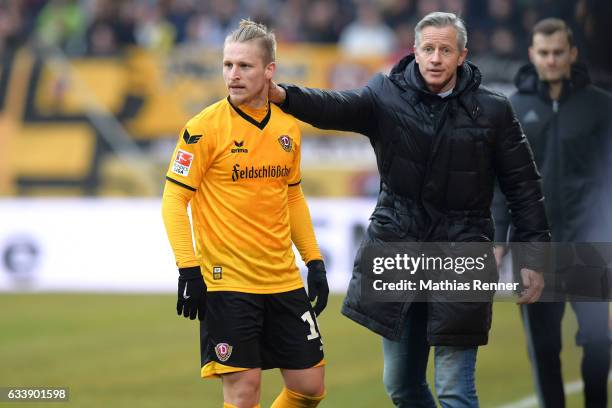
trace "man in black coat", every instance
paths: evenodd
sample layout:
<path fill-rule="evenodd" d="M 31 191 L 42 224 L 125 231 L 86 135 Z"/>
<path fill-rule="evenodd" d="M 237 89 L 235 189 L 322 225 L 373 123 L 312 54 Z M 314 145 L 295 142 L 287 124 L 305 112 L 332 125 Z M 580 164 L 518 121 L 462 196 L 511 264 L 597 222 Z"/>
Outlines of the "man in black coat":
<path fill-rule="evenodd" d="M 465 60 L 467 37 L 464 23 L 455 14 L 435 12 L 425 16 L 415 28 L 415 54 L 403 58 L 388 75 L 378 74 L 363 88 L 341 92 L 287 86 L 273 87 L 268 97 L 287 112 L 319 128 L 353 131 L 366 135 L 373 146 L 381 179 L 380 194 L 363 243 L 358 253 L 342 312 L 349 318 L 383 336 L 384 382 L 388 393 L 397 407 L 436 407 L 425 377 L 429 347 L 435 345 L 436 390 L 440 403 L 446 407 L 474 407 L 478 405 L 474 381 L 477 346 L 486 344 L 491 323 L 491 301 L 481 302 L 371 302 L 363 296 L 362 283 L 367 273 L 359 267 L 364 248 L 373 243 L 404 242 L 484 242 L 492 245 L 494 229 L 490 211 L 495 177 L 509 199 L 518 239 L 530 243 L 548 241 L 549 237 L 539 174 L 536 169 L 530 148 L 508 100 L 503 96 L 481 86 L 481 75 L 477 67 Z M 519 302 L 532 303 L 539 298 L 543 285 L 541 274 L 542 258 L 536 245 L 527 245 L 521 259 L 523 292 Z"/>
<path fill-rule="evenodd" d="M 564 293 L 573 294 L 571 277 L 575 275 L 583 286 L 597 278 L 562 264 L 572 265 L 563 259 L 594 242 L 610 242 L 612 237 L 610 218 L 610 184 L 607 160 L 611 136 L 612 98 L 605 92 L 591 84 L 586 67 L 576 62 L 578 50 L 573 43 L 571 31 L 562 20 L 552 18 L 541 21 L 534 26 L 529 54 L 531 63 L 519 69 L 515 81 L 518 91 L 510 98 L 532 147 L 538 167 L 542 173 L 547 213 L 556 250 L 551 267 L 556 273 L 547 278 L 547 288 L 555 288 L 555 293 L 547 291 L 541 302 L 521 306 L 521 313 L 527 334 L 528 346 L 538 396 L 542 407 L 557 408 L 565 405 L 560 356 L 561 348 L 561 322 L 566 304 Z M 570 301 L 579 325 L 576 341 L 584 350 L 581 366 L 586 407 L 607 407 L 607 380 L 610 363 L 609 302 L 588 302 Z M 495 196 L 496 241 L 504 242 L 508 236 L 509 222 L 502 197 Z M 495 251 L 499 263 L 505 250 L 501 245 Z"/>

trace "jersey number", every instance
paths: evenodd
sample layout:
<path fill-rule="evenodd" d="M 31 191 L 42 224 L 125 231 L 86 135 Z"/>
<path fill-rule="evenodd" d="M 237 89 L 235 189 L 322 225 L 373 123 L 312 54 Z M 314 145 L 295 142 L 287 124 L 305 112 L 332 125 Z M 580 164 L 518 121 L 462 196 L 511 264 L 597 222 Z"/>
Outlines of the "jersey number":
<path fill-rule="evenodd" d="M 306 311 L 301 317 L 303 321 L 309 323 L 310 333 L 307 337 L 307 340 L 312 340 L 317 338 L 320 336 L 316 328 L 315 323 L 310 311 Z"/>

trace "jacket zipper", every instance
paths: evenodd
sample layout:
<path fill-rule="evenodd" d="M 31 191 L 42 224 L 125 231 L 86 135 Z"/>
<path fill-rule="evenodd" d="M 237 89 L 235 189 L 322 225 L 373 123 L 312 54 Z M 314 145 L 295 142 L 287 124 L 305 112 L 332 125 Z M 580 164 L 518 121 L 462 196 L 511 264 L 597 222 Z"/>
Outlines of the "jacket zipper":
<path fill-rule="evenodd" d="M 424 178 L 424 182 L 421 186 L 420 191 L 420 204 L 425 210 L 425 205 L 423 205 L 423 195 L 431 174 L 434 158 L 437 153 L 442 137 L 440 134 L 446 126 L 446 121 L 449 116 L 448 114 L 452 100 L 448 100 L 440 103 L 444 103 L 441 110 L 436 117 L 428 116 L 432 119 L 436 118 L 439 120 L 432 122 L 434 131 L 431 146 Z M 429 225 L 427 231 L 423 234 L 419 234 L 418 242 L 423 242 L 429 239 L 437 225 L 429 214 L 427 214 L 429 221 Z"/>
<path fill-rule="evenodd" d="M 557 210 L 553 216 L 559 217 L 562 221 L 564 218 L 564 207 L 561 189 L 561 185 L 560 181 L 562 177 L 562 171 L 563 167 L 562 158 L 562 149 L 559 128 L 559 102 L 553 99 L 552 104 L 553 120 L 554 156 L 553 158 L 554 162 L 554 178 L 552 181 L 554 184 L 554 193 L 553 202 L 558 205 Z"/>

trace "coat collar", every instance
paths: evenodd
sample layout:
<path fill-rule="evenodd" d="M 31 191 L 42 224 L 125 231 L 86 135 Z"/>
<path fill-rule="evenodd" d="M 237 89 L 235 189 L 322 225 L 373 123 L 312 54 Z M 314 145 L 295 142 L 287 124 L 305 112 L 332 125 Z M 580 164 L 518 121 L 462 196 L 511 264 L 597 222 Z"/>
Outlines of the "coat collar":
<path fill-rule="evenodd" d="M 401 96 L 411 105 L 415 105 L 421 101 L 426 95 L 434 96 L 435 94 L 428 90 L 418 68 L 414 54 L 410 54 L 400 60 L 392 69 L 389 75 L 390 80 L 404 91 Z M 459 102 L 466 110 L 470 116 L 474 119 L 479 115 L 480 109 L 477 104 L 472 91 L 476 90 L 481 84 L 482 75 L 476 65 L 466 60 L 458 69 L 458 73 L 457 82 L 453 91 L 447 98 L 457 98 Z"/>
<path fill-rule="evenodd" d="M 403 89 L 424 94 L 428 94 L 433 95 L 426 87 L 423 79 L 418 69 L 414 54 L 410 54 L 401 59 L 392 69 L 389 75 L 391 80 Z M 480 85 L 482 76 L 479 70 L 474 64 L 469 61 L 465 61 L 458 69 L 458 76 L 456 85 L 451 96 L 460 95 L 465 92 L 476 88 Z"/>
<path fill-rule="evenodd" d="M 530 94 L 536 94 L 545 100 L 549 100 L 549 86 L 548 82 L 540 81 L 534 64 L 528 63 L 520 68 L 515 76 L 514 81 L 519 93 Z M 579 89 L 583 88 L 591 83 L 589 72 L 585 65 L 581 63 L 577 63 L 571 66 L 570 78 L 564 81 L 562 94 L 560 99 L 564 100 Z"/>

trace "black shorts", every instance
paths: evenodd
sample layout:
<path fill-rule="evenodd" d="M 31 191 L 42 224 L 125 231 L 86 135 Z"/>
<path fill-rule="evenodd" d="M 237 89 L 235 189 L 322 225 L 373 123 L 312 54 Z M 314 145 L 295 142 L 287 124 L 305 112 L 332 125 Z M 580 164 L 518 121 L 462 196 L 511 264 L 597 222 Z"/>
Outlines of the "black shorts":
<path fill-rule="evenodd" d="M 272 368 L 305 369 L 318 365 L 323 359 L 323 345 L 314 312 L 303 288 L 287 292 L 271 294 L 255 294 L 225 291 L 209 292 L 207 296 L 207 307 L 205 321 L 200 323 L 200 334 L 202 377 L 207 377 L 254 368 L 268 369 Z"/>

